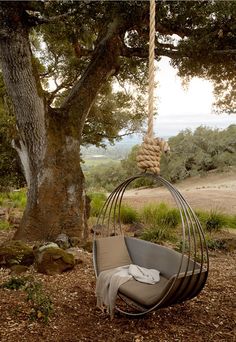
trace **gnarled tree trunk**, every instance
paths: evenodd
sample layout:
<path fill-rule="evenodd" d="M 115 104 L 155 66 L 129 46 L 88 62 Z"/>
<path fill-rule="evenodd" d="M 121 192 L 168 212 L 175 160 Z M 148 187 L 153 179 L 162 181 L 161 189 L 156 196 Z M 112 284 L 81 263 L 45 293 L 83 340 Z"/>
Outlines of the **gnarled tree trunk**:
<path fill-rule="evenodd" d="M 87 116 L 98 92 L 107 79 L 115 70 L 119 53 L 119 43 L 118 34 L 121 27 L 119 19 L 114 19 L 106 29 L 100 42 L 95 51 L 91 61 L 81 78 L 74 86 L 60 109 L 52 109 L 47 105 L 39 81 L 32 64 L 32 55 L 28 35 L 28 25 L 23 6 L 18 2 L 0 4 L 0 54 L 3 74 L 8 93 L 13 102 L 19 134 L 19 140 L 14 144 L 23 164 L 28 187 L 28 202 L 19 228 L 14 238 L 32 240 L 47 240 L 55 238 L 61 232 L 84 239 L 86 234 L 85 195 L 84 178 L 80 164 L 80 149 L 82 130 Z"/>

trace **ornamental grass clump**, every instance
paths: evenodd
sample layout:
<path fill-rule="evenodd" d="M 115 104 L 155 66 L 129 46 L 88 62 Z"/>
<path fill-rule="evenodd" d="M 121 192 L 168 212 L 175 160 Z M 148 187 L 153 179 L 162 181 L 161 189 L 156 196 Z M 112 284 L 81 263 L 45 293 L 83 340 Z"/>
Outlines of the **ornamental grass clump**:
<path fill-rule="evenodd" d="M 144 223 L 150 226 L 156 227 L 159 226 L 169 228 L 176 228 L 180 222 L 180 215 L 178 209 L 174 208 L 170 208 L 167 204 L 163 203 L 158 204 L 160 205 L 155 204 L 151 204 L 144 207 L 142 213 L 141 212 L 141 217 Z"/>
<path fill-rule="evenodd" d="M 91 193 L 87 196 L 91 199 L 90 207 L 91 205 L 91 211 L 90 213 L 92 217 L 98 217 L 99 214 L 105 202 L 107 197 L 106 194 L 102 193 Z"/>
<path fill-rule="evenodd" d="M 120 209 L 120 217 L 121 223 L 126 224 L 131 224 L 138 221 L 138 215 L 137 211 L 133 208 L 127 205 L 122 205 Z"/>

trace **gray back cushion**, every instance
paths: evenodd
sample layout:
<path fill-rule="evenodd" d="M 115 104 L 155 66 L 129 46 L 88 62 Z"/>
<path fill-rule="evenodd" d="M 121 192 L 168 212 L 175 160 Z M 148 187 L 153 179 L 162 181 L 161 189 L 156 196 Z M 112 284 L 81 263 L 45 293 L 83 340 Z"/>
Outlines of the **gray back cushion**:
<path fill-rule="evenodd" d="M 124 236 L 115 236 L 111 237 L 100 238 L 96 240 L 96 258 L 97 264 L 98 274 L 102 271 L 122 266 L 128 265 L 132 263 L 125 241 Z"/>

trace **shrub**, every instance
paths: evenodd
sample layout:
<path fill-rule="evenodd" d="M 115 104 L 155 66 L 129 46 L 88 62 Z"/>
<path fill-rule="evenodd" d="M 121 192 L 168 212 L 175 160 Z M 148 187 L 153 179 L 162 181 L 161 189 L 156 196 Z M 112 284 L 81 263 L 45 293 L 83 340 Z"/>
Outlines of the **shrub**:
<path fill-rule="evenodd" d="M 236 215 L 232 216 L 226 216 L 226 226 L 229 228 L 236 228 Z"/>
<path fill-rule="evenodd" d="M 43 320 L 46 324 L 48 321 L 48 319 L 53 310 L 52 302 L 49 296 L 45 293 L 41 282 L 37 282 L 31 277 L 13 277 L 4 283 L 0 287 L 5 288 L 12 290 L 16 290 L 23 289 L 27 294 L 26 300 L 30 303 L 32 307 L 30 315 L 30 319 L 34 319 Z"/>
<path fill-rule="evenodd" d="M 26 205 L 27 198 L 26 197 L 26 190 L 24 189 L 23 189 L 9 193 L 9 198 L 10 202 L 14 208 L 19 208 L 24 209 Z"/>
<path fill-rule="evenodd" d="M 99 214 L 105 202 L 107 197 L 106 196 L 104 193 L 91 193 L 88 195 L 91 200 L 91 204 L 90 202 L 91 208 L 91 216 L 93 216 L 97 217 Z"/>
<path fill-rule="evenodd" d="M 122 205 L 121 207 L 120 214 L 120 218 L 122 223 L 125 224 L 130 224 L 134 222 L 138 221 L 138 215 L 137 211 L 133 208 L 129 206 L 125 205 Z"/>
<path fill-rule="evenodd" d="M 53 310 L 52 302 L 49 296 L 45 294 L 44 290 L 43 290 L 41 282 L 36 282 L 32 281 L 34 282 L 29 282 L 25 289 L 27 293 L 27 301 L 31 302 L 32 307 L 31 316 L 30 314 L 31 319 L 35 320 L 36 319 L 42 319 L 46 324 L 48 321 L 49 317 Z"/>
<path fill-rule="evenodd" d="M 225 250 L 225 248 L 224 241 L 220 240 L 218 240 L 207 238 L 206 241 L 208 248 L 212 250 Z"/>
<path fill-rule="evenodd" d="M 7 230 L 11 228 L 10 224 L 8 223 L 10 222 L 5 221 L 1 221 L 0 219 L 0 230 Z"/>
<path fill-rule="evenodd" d="M 26 196 L 26 192 L 25 188 L 20 190 L 7 193 L 1 193 L 0 196 L 0 205 L 6 207 L 16 208 L 23 209 L 25 208 L 27 199 Z"/>
<path fill-rule="evenodd" d="M 152 226 L 156 226 L 158 225 L 167 227 L 171 228 L 175 228 L 180 222 L 180 215 L 178 209 L 173 208 L 169 208 L 165 203 L 162 203 L 158 205 L 152 204 L 145 207 L 144 207 L 141 215 L 145 223 L 150 225 Z"/>
<path fill-rule="evenodd" d="M 227 225 L 227 216 L 215 210 L 211 210 L 210 212 L 197 211 L 196 213 L 204 229 L 205 229 L 210 232 L 217 231 L 219 231 L 225 225 Z"/>
<path fill-rule="evenodd" d="M 2 288 L 6 288 L 12 290 L 18 290 L 23 287 L 24 287 L 27 281 L 27 278 L 21 277 L 23 278 L 13 277 L 9 279 L 10 280 L 6 282 L 1 285 Z"/>
<path fill-rule="evenodd" d="M 155 226 L 145 230 L 144 231 L 141 235 L 141 239 L 148 241 L 154 242 L 156 243 L 167 240 L 170 238 L 170 233 L 169 235 L 168 227 L 164 226 Z"/>

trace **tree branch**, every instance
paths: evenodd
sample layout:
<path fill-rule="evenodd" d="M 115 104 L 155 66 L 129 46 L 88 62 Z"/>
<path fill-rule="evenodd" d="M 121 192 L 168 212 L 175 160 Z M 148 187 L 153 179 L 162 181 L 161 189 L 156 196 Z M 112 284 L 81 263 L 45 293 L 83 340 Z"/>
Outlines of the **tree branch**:
<path fill-rule="evenodd" d="M 103 85 L 111 75 L 115 73 L 118 65 L 118 58 L 120 54 L 121 42 L 119 35 L 125 33 L 125 23 L 121 18 L 117 17 L 108 24 L 104 33 L 94 52 L 92 59 L 84 73 L 80 79 L 72 88 L 70 93 L 60 108 L 69 112 L 70 117 L 77 118 L 80 130 L 82 130 L 87 116 L 95 100 L 96 96 Z"/>

